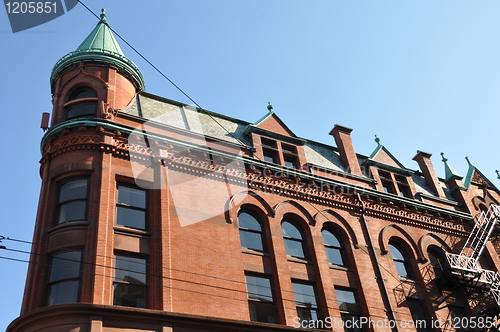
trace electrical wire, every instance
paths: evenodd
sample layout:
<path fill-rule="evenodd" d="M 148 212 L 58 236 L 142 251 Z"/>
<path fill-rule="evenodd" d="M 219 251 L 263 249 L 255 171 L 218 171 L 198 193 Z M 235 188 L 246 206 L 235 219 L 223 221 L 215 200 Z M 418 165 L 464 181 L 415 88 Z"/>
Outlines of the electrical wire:
<path fill-rule="evenodd" d="M 143 286 L 167 288 L 173 290 L 183 291 L 195 294 L 204 295 L 220 298 L 245 302 L 253 301 L 251 298 L 238 298 L 197 291 L 189 289 L 163 285 L 163 284 L 148 283 Z M 46 264 L 28 260 L 24 260 L 1 256 L 0 259 L 4 259 L 19 262 L 37 265 L 47 267 L 51 267 L 51 264 Z M 331 310 L 341 313 L 345 312 L 339 309 L 341 308 L 321 305 L 317 305 L 317 308 L 307 308 L 320 311 L 325 308 Z M 87 272 L 80 269 L 78 272 L 88 275 L 105 277 L 109 277 L 108 275 L 91 272 Z M 145 274 L 132 270 L 122 269 L 103 265 L 100 267 L 105 267 L 116 270 L 127 272 L 131 272 L 141 274 Z M 302 308 L 298 301 L 281 298 L 277 298 L 283 302 L 291 302 L 298 308 Z M 225 289 L 233 292 L 248 295 L 250 294 L 257 295 L 261 294 L 231 289 Z M 265 303 L 277 309 L 290 308 L 273 303 L 271 304 Z M 169 279 L 171 278 L 146 273 L 147 276 L 155 277 L 159 277 L 163 279 Z M 294 292 L 294 295 L 302 295 L 306 297 L 312 297 L 311 295 L 306 293 Z M 380 316 L 371 314 L 369 318 L 379 318 L 384 319 L 388 317 L 384 316 Z M 79 261 L 68 259 L 62 259 L 60 260 L 72 261 L 70 262 L 81 263 Z M 183 280 L 179 280 L 189 284 L 195 284 L 197 283 Z M 316 300 L 325 298 L 314 296 Z M 200 284 L 203 286 L 214 287 L 210 285 Z M 135 283 L 128 283 L 132 285 L 142 285 Z M 366 307 L 361 305 L 356 304 L 357 307 Z M 274 295 L 274 287 L 269 288 L 272 290 Z M 73 269 L 67 269 L 65 270 L 78 271 Z M 372 307 L 371 308 L 380 310 L 380 308 Z M 400 322 L 405 320 L 395 320 Z M 362 315 L 360 312 L 359 314 L 360 318 Z M 267 297 L 266 295 L 261 297 Z M 267 288 L 260 286 L 258 287 Z M 335 301 L 337 300 L 329 299 Z"/>
<path fill-rule="evenodd" d="M 199 286 L 209 287 L 237 293 L 248 294 L 248 292 L 239 290 L 195 282 L 182 279 L 178 279 L 165 276 L 148 273 L 139 272 L 132 270 L 117 268 L 116 267 L 93 263 L 83 262 L 86 265 L 96 266 L 113 270 L 118 270 L 126 272 L 131 272 L 148 276 L 191 284 Z M 151 283 L 147 285 L 158 287 L 165 287 L 170 289 L 190 292 L 203 295 L 207 295 L 229 299 L 245 301 L 249 301 L 249 299 L 243 299 L 216 295 L 209 293 L 205 293 L 187 289 L 161 285 Z M 176 270 L 181 272 L 190 273 L 200 276 L 223 280 L 224 281 L 231 281 L 235 283 L 241 284 L 246 286 L 247 283 L 233 280 L 180 270 Z M 21 260 L 0 256 L 0 259 L 4 259 L 50 267 L 51 265 L 28 260 Z M 316 295 L 314 297 L 316 301 L 320 300 L 329 301 L 339 304 L 338 300 Z M 4 240 L 9 240 L 28 244 L 37 245 L 32 242 L 5 237 Z M 376 310 L 380 310 L 380 308 L 356 303 L 355 305 L 359 308 L 367 308 Z M 302 295 L 306 297 L 311 297 L 311 294 L 281 290 L 281 292 L 287 292 L 296 295 Z M 342 312 L 338 307 L 322 306 L 318 306 L 317 310 L 321 310 L 322 308 L 333 309 L 331 310 Z M 85 252 L 78 250 L 74 250 L 66 248 L 58 248 L 65 252 L 82 252 L 85 256 Z M 89 275 L 109 277 L 110 276 L 84 271 L 82 272 Z M 278 299 L 284 302 L 292 302 L 297 305 L 297 301 L 284 299 L 282 296 L 276 299 Z M 30 252 L 12 249 L 8 249 L 6 250 L 26 254 L 30 254 Z M 276 291 L 274 287 L 270 287 L 258 286 L 267 289 L 269 289 L 274 295 Z M 385 319 L 386 316 L 369 315 L 371 317 Z M 94 255 L 102 257 L 114 259 L 117 258 L 103 255 Z M 175 270 L 173 269 L 162 266 L 156 266 L 166 270 Z M 60 259 L 82 263 L 74 260 L 58 258 Z M 278 308 L 283 308 L 285 307 L 274 304 Z M 47 255 L 40 254 L 34 254 L 44 257 Z M 150 267 L 154 267 L 155 265 L 147 265 Z M 400 313 L 403 315 L 408 315 L 405 313 Z M 399 322 L 403 320 L 395 320 Z M 54 249 L 57 247 L 51 247 Z"/>
<path fill-rule="evenodd" d="M 169 82 L 179 91 L 185 96 L 201 110 L 205 111 L 201 106 L 182 89 L 149 60 L 118 33 L 107 24 L 108 28 L 136 53 L 164 78 Z M 247 148 L 247 145 L 234 135 L 228 130 L 218 121 L 210 114 L 207 111 L 203 112 L 207 115 L 217 124 L 239 143 L 242 147 Z M 80 0 L 77 1 L 101 22 L 101 18 L 96 14 Z"/>

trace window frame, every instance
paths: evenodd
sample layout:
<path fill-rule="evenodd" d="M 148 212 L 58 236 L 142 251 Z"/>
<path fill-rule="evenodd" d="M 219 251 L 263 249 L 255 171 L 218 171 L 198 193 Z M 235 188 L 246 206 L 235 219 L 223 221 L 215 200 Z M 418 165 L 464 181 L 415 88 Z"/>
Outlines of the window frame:
<path fill-rule="evenodd" d="M 279 324 L 279 317 L 276 305 L 276 297 L 275 290 L 273 284 L 273 280 L 272 276 L 265 275 L 253 273 L 245 273 L 245 279 L 248 301 L 250 320 L 253 321 L 262 322 L 266 323 Z M 248 278 L 257 278 L 267 280 L 269 283 L 269 289 L 270 293 L 271 301 L 267 301 L 260 299 L 255 299 L 251 298 L 249 290 L 249 282 Z M 266 306 L 271 306 L 273 315 L 273 322 L 268 321 L 264 321 L 256 319 L 252 319 L 252 309 L 255 309 L 254 317 L 259 308 L 265 307 Z M 259 287 L 257 284 L 254 286 Z"/>
<path fill-rule="evenodd" d="M 341 237 L 336 234 L 339 232 L 336 232 L 330 229 L 325 227 L 321 231 L 323 242 L 325 249 L 328 261 L 328 263 L 332 265 L 344 267 L 348 267 L 347 261 L 348 262 L 346 255 L 345 248 L 345 247 Z M 330 260 L 330 256 L 328 253 L 328 249 L 332 249 L 339 253 L 340 259 L 342 262 L 342 264 L 338 264 Z M 328 232 L 329 233 L 336 239 L 340 246 L 336 246 L 329 244 L 326 243 L 325 238 L 323 234 L 324 232 Z"/>
<path fill-rule="evenodd" d="M 392 258 L 394 265 L 395 268 L 399 277 L 401 278 L 414 280 L 415 278 L 415 274 L 412 267 L 410 260 L 408 259 L 408 255 L 407 251 L 402 248 L 402 246 L 397 243 L 391 241 L 390 243 L 389 241 L 389 250 L 391 253 Z M 392 250 L 393 247 L 403 258 L 404 259 L 396 258 Z M 406 272 L 406 276 L 401 275 L 398 266 L 403 266 Z"/>
<path fill-rule="evenodd" d="M 54 222 L 55 225 L 59 225 L 66 224 L 74 222 L 83 222 L 88 221 L 88 205 L 90 193 L 90 176 L 76 176 L 74 177 L 66 178 L 60 181 L 57 181 L 57 199 L 55 211 Z M 86 180 L 85 198 L 77 198 L 61 201 L 61 197 L 63 186 L 72 182 L 80 181 L 82 180 Z M 79 219 L 60 221 L 61 217 L 61 207 L 77 202 L 81 202 L 81 201 L 85 202 L 83 219 Z"/>
<path fill-rule="evenodd" d="M 129 228 L 138 230 L 147 231 L 149 224 L 149 191 L 145 189 L 139 188 L 139 187 L 126 182 L 116 181 L 116 190 L 115 213 L 115 225 Z M 119 192 L 120 194 L 119 188 L 122 187 L 144 192 L 145 200 L 144 208 L 138 207 L 139 206 L 134 206 L 124 203 L 119 202 Z M 144 212 L 144 226 L 143 228 L 126 225 L 118 222 L 119 218 L 119 214 L 118 212 L 119 208 L 135 211 Z"/>
<path fill-rule="evenodd" d="M 386 193 L 388 193 L 407 198 L 413 198 L 407 176 L 393 173 L 389 171 L 381 169 L 377 169 L 378 174 L 379 176 L 382 189 Z"/>
<path fill-rule="evenodd" d="M 240 239 L 240 243 L 243 248 L 254 251 L 265 253 L 267 252 L 267 248 L 264 231 L 263 222 L 260 217 L 259 219 L 256 214 L 251 211 L 247 209 L 241 209 L 238 214 L 238 227 Z M 253 248 L 243 245 L 243 238 L 242 234 L 258 234 L 260 237 L 260 242 L 262 249 Z M 247 228 L 241 226 L 240 219 L 240 215 L 246 214 L 252 217 L 258 223 L 260 227 L 260 231 L 255 230 Z"/>
<path fill-rule="evenodd" d="M 287 143 L 268 137 L 260 136 L 260 146 L 262 150 L 262 155 L 264 161 L 276 164 L 292 169 L 300 169 L 300 164 L 299 155 L 297 146 L 293 144 Z"/>
<path fill-rule="evenodd" d="M 428 332 L 433 331 L 432 326 L 432 318 L 428 309 L 428 307 L 425 301 L 415 298 L 408 297 L 406 300 L 408 309 L 414 322 L 421 320 L 425 320 L 426 324 L 425 328 L 421 328 L 419 324 L 415 323 L 415 330 L 418 332 Z M 418 316 L 418 313 L 413 310 L 420 309 L 424 311 L 424 316 Z"/>
<path fill-rule="evenodd" d="M 121 252 L 116 252 L 114 255 L 114 272 L 112 286 L 112 305 L 128 307 L 137 308 L 148 308 L 149 294 L 148 295 L 149 289 L 149 258 L 147 257 Z M 117 267 L 118 265 L 119 256 L 123 260 L 127 259 L 140 260 L 144 261 L 144 272 L 140 272 L 131 270 L 126 270 L 126 271 L 135 273 L 144 274 L 144 282 L 143 284 L 124 281 L 125 280 L 117 280 L 117 271 L 124 270 Z M 125 286 L 129 286 L 131 285 L 143 289 L 144 295 L 144 306 L 136 306 L 120 304 L 116 304 L 116 293 L 118 285 Z"/>
<path fill-rule="evenodd" d="M 303 318 L 303 313 L 308 312 L 310 315 L 303 320 L 309 321 L 322 321 L 322 315 L 321 308 L 318 302 L 319 299 L 317 291 L 316 285 L 307 281 L 299 280 L 292 280 L 292 287 L 294 295 L 294 300 L 298 319 L 299 318 L 302 322 Z M 297 294 L 308 297 L 312 296 L 310 294 L 299 292 L 297 292 L 295 285 L 308 286 L 312 288 L 314 300 L 314 306 L 312 302 L 310 307 L 307 306 L 308 302 L 301 302 L 297 300 Z M 312 312 L 316 313 L 315 314 L 316 318 L 314 318 Z"/>
<path fill-rule="evenodd" d="M 69 95 L 67 102 L 63 105 L 65 110 L 65 119 L 67 120 L 81 118 L 93 118 L 97 117 L 98 101 L 98 95 L 96 91 L 92 88 L 88 86 L 79 86 L 72 91 Z M 93 105 L 93 113 L 86 113 L 69 116 L 71 110 L 85 105 Z M 89 97 L 84 97 L 78 98 L 79 94 L 86 91 L 90 92 L 95 96 Z"/>
<path fill-rule="evenodd" d="M 358 293 L 356 289 L 350 288 L 335 287 L 335 291 L 341 319 L 345 322 L 345 319 L 354 319 L 359 320 L 363 314 L 361 309 L 361 305 L 360 305 Z M 347 292 L 352 293 L 354 299 L 354 303 L 350 302 L 344 302 L 341 304 L 339 300 L 339 292 Z M 352 328 L 348 328 L 344 324 L 344 332 L 354 332 L 363 331 L 363 328 L 358 329 Z M 347 308 L 344 309 L 342 306 L 344 303 L 347 304 Z M 350 309 L 354 307 L 354 310 L 350 310 Z"/>
<path fill-rule="evenodd" d="M 45 300 L 47 306 L 61 304 L 74 303 L 78 303 L 81 299 L 81 282 L 82 278 L 83 268 L 84 253 L 82 249 L 78 249 L 73 249 L 61 250 L 50 254 L 50 263 L 48 267 L 47 279 L 46 286 L 46 302 Z M 51 280 L 54 273 L 56 273 L 56 269 L 68 269 L 63 266 L 55 267 L 54 262 L 57 257 L 63 255 L 72 253 L 78 253 L 79 257 L 78 261 L 73 260 L 65 258 L 60 258 L 63 262 L 64 260 L 78 263 L 78 271 L 77 276 L 72 276 L 55 280 Z M 70 282 L 74 282 L 77 281 L 76 291 L 75 289 L 76 295 L 75 293 L 76 298 L 75 301 L 57 301 L 56 303 L 52 303 L 54 286 L 62 285 Z M 65 294 L 69 293 L 66 290 Z"/>
<path fill-rule="evenodd" d="M 296 222 L 292 219 L 284 217 L 281 223 L 282 235 L 284 241 L 285 249 L 287 255 L 296 259 L 300 259 L 307 260 L 309 259 L 309 254 L 307 248 L 307 244 L 302 227 L 298 226 Z M 285 235 L 284 233 L 283 224 L 288 223 L 296 229 L 301 236 L 300 239 Z M 288 243 L 300 243 L 301 248 L 302 252 L 302 256 L 297 256 L 290 254 L 290 251 L 294 249 L 286 244 Z"/>

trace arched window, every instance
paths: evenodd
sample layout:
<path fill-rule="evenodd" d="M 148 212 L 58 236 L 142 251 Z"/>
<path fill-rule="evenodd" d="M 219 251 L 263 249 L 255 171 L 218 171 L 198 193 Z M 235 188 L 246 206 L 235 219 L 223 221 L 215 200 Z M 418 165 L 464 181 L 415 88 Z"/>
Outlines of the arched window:
<path fill-rule="evenodd" d="M 389 244 L 390 249 L 392 257 L 393 257 L 394 264 L 398 273 L 399 276 L 405 278 L 412 278 L 411 267 L 410 269 L 410 264 L 404 253 L 394 244 Z"/>
<path fill-rule="evenodd" d="M 286 251 L 287 254 L 293 257 L 305 259 L 304 240 L 302 234 L 296 226 L 289 221 L 283 221 L 282 226 L 282 232 L 284 240 Z"/>
<path fill-rule="evenodd" d="M 440 277 L 445 269 L 446 265 L 446 261 L 443 256 L 441 252 L 433 248 L 429 248 L 428 251 L 427 251 L 430 263 L 434 271 L 436 277 Z"/>
<path fill-rule="evenodd" d="M 259 251 L 264 251 L 263 239 L 262 232 L 262 227 L 259 221 L 252 215 L 246 212 L 241 212 L 238 216 L 238 222 L 240 235 L 240 239 L 242 247 L 243 247 Z"/>
<path fill-rule="evenodd" d="M 346 266 L 343 253 L 343 249 L 342 245 L 337 236 L 328 230 L 324 229 L 322 233 L 323 240 L 328 258 L 329 263 L 336 265 L 342 266 Z"/>
<path fill-rule="evenodd" d="M 67 110 L 67 119 L 77 118 L 82 117 L 95 117 L 97 108 L 97 94 L 91 89 L 87 87 L 83 87 L 85 88 L 80 88 L 73 92 L 65 106 Z"/>

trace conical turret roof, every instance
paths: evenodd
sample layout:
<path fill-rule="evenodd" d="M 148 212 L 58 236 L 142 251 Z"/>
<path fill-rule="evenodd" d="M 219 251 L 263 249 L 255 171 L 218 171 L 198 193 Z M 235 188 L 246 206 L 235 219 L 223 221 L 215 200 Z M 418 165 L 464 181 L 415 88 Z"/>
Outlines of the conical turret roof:
<path fill-rule="evenodd" d="M 94 62 L 108 64 L 115 66 L 119 71 L 130 79 L 136 86 L 140 90 L 144 90 L 144 79 L 138 67 L 130 60 L 125 56 L 112 31 L 107 21 L 104 8 L 101 13 L 99 23 L 78 47 L 75 51 L 71 52 L 60 59 L 53 68 L 51 76 L 51 85 L 52 89 L 56 77 L 71 68 L 76 66 L 81 62 Z"/>

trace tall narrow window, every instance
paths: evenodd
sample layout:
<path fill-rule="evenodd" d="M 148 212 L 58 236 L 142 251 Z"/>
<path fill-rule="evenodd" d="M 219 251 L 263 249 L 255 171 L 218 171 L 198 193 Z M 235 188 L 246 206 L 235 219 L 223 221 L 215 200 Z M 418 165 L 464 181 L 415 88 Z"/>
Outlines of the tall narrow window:
<path fill-rule="evenodd" d="M 322 235 L 324 243 L 328 258 L 329 263 L 341 266 L 345 266 L 343 255 L 343 249 L 341 244 L 337 237 L 333 233 L 328 230 L 323 230 Z"/>
<path fill-rule="evenodd" d="M 53 255 L 51 264 L 48 287 L 48 305 L 52 305 L 66 303 L 74 303 L 79 300 L 79 296 L 81 268 L 81 251 L 69 251 Z"/>
<path fill-rule="evenodd" d="M 298 163 L 297 150 L 295 146 L 290 145 L 282 143 L 281 144 L 281 148 L 282 150 L 284 163 L 286 167 L 291 168 L 298 168 Z"/>
<path fill-rule="evenodd" d="M 430 249 L 427 251 L 430 263 L 434 271 L 436 277 L 438 277 L 442 276 L 444 269 L 445 271 L 446 264 L 446 260 L 443 258 L 442 254 L 433 249 Z"/>
<path fill-rule="evenodd" d="M 142 308 L 146 308 L 146 260 L 144 259 L 117 255 L 115 259 L 115 274 L 114 285 L 113 304 L 116 305 Z"/>
<path fill-rule="evenodd" d="M 117 198 L 116 224 L 138 229 L 146 229 L 146 191 L 121 185 L 118 185 L 117 190 L 118 193 Z"/>
<path fill-rule="evenodd" d="M 250 315 L 250 319 L 254 321 L 270 323 L 277 323 L 273 294 L 271 286 L 271 281 L 269 278 L 246 275 L 246 281 L 248 296 Z"/>
<path fill-rule="evenodd" d="M 264 251 L 262 232 L 262 227 L 258 220 L 252 215 L 246 212 L 241 212 L 238 217 L 238 221 L 240 234 L 240 239 L 242 247 L 243 247 L 259 251 Z"/>
<path fill-rule="evenodd" d="M 407 298 L 406 301 L 409 309 L 417 332 L 423 332 L 432 331 L 432 321 L 429 315 L 426 304 L 422 301 L 417 299 Z"/>
<path fill-rule="evenodd" d="M 409 198 L 411 197 L 411 193 L 406 177 L 401 175 L 395 175 L 395 177 L 396 183 L 398 187 L 399 195 L 403 197 L 407 197 Z"/>
<path fill-rule="evenodd" d="M 344 331 L 349 332 L 358 332 L 363 330 L 360 327 L 360 317 L 361 311 L 359 305 L 357 301 L 355 292 L 353 290 L 343 289 L 335 289 L 336 295 L 342 320 L 344 321 Z"/>
<path fill-rule="evenodd" d="M 95 117 L 97 108 L 97 101 L 98 99 L 96 93 L 92 89 L 85 87 L 77 90 L 72 94 L 65 106 L 67 109 L 67 119 L 83 117 Z"/>
<path fill-rule="evenodd" d="M 62 223 L 74 221 L 81 221 L 86 220 L 87 200 L 88 191 L 87 188 L 87 179 L 76 179 L 61 184 L 59 189 L 58 210 L 57 223 Z"/>
<path fill-rule="evenodd" d="M 397 271 L 399 276 L 405 278 L 412 278 L 412 275 L 409 261 L 407 259 L 401 250 L 396 247 L 395 245 L 391 244 L 389 244 L 390 249 L 393 260 Z"/>
<path fill-rule="evenodd" d="M 296 282 L 292 282 L 295 300 L 296 304 L 297 314 L 300 320 L 313 321 L 319 320 L 320 318 L 314 287 L 313 285 Z"/>
<path fill-rule="evenodd" d="M 303 237 L 301 233 L 298 228 L 288 221 L 284 221 L 282 224 L 282 232 L 285 244 L 286 252 L 289 255 L 293 257 L 305 259 L 306 258 L 305 254 Z"/>

